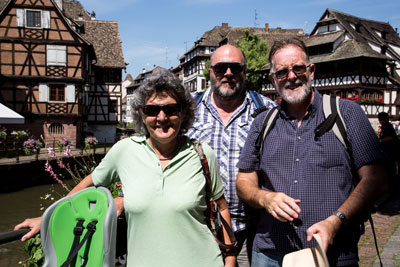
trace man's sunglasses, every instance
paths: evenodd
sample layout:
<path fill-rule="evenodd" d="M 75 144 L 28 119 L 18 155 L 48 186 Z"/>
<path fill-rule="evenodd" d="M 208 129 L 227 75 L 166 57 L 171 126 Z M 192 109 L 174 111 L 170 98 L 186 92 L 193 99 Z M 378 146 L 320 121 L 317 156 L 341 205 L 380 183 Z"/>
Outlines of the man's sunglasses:
<path fill-rule="evenodd" d="M 275 75 L 277 79 L 286 79 L 288 76 L 290 71 L 293 71 L 297 77 L 305 74 L 307 70 L 307 68 L 312 64 L 307 64 L 309 65 L 296 65 L 291 68 L 284 68 L 277 71 L 273 74 Z"/>
<path fill-rule="evenodd" d="M 181 106 L 178 104 L 169 104 L 167 105 L 146 105 L 142 107 L 142 111 L 145 115 L 150 116 L 156 116 L 160 113 L 161 109 L 163 111 L 165 115 L 170 116 L 175 115 L 179 112 L 181 111 Z"/>
<path fill-rule="evenodd" d="M 244 69 L 245 65 L 237 62 L 219 62 L 212 66 L 210 66 L 214 71 L 217 74 L 222 75 L 220 74 L 225 74 L 228 68 L 230 69 L 230 70 L 233 74 L 237 74 L 241 73 Z"/>

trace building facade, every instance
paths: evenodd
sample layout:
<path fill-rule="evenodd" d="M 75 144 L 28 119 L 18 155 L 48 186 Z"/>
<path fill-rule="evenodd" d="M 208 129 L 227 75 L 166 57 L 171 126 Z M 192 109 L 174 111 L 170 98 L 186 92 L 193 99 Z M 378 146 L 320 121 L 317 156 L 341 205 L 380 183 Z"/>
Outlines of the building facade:
<path fill-rule="evenodd" d="M 378 127 L 377 116 L 379 112 L 387 112 L 392 120 L 399 120 L 400 116 L 399 111 L 400 60 L 400 39 L 397 32 L 387 23 L 360 18 L 331 9 L 327 9 L 321 17 L 305 42 L 310 54 L 310 61 L 316 65 L 316 71 L 313 86 L 322 93 L 338 96 L 358 102 L 362 107 L 369 118 L 374 128 Z M 278 100 L 277 94 L 268 78 L 269 70 L 269 65 L 263 68 L 264 77 L 263 93 L 272 98 Z"/>
<path fill-rule="evenodd" d="M 25 117 L 25 124 L 20 126 L 12 126 L 11 129 L 27 129 L 38 139 L 41 135 L 48 146 L 63 137 L 72 141 L 73 146 L 79 143 L 86 134 L 94 135 L 101 141 L 105 139 L 115 141 L 115 126 L 121 116 L 121 82 L 122 70 L 126 65 L 123 58 L 117 23 L 98 21 L 85 10 L 79 2 L 67 0 L 43 0 L 39 1 L 21 0 L 0 0 L 0 102 Z M 113 33 L 114 37 L 106 36 L 108 40 L 100 35 Z M 103 50 L 110 42 L 114 43 L 105 51 Z"/>

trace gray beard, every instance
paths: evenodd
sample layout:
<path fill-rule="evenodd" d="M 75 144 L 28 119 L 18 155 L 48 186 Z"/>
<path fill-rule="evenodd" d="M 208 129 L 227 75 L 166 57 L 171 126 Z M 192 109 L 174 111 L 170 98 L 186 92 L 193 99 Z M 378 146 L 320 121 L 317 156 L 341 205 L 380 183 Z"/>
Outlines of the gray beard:
<path fill-rule="evenodd" d="M 241 95 L 244 90 L 245 84 L 244 82 L 230 92 L 224 93 L 220 90 L 220 86 L 216 86 L 213 84 L 211 84 L 211 89 L 216 96 L 220 98 L 222 98 L 228 100 L 234 99 Z"/>
<path fill-rule="evenodd" d="M 312 81 L 308 79 L 307 83 L 302 85 L 303 89 L 303 93 L 299 95 L 298 96 L 297 98 L 293 99 L 294 98 L 289 98 L 288 96 L 284 94 L 282 90 L 277 90 L 279 94 L 285 102 L 289 103 L 290 104 L 297 104 L 302 102 L 306 99 L 308 98 L 312 91 Z"/>

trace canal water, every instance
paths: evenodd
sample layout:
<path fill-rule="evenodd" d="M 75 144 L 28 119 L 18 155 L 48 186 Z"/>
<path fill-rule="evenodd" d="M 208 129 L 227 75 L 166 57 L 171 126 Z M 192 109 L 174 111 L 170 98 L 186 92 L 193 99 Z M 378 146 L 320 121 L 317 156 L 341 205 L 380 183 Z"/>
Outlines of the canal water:
<path fill-rule="evenodd" d="M 65 194 L 62 188 L 56 184 L 54 185 L 43 185 L 27 188 L 19 191 L 8 193 L 0 193 L 0 209 L 1 213 L 0 218 L 0 232 L 5 232 L 13 230 L 14 226 L 26 218 L 35 217 L 42 215 L 43 211 L 41 208 L 47 208 L 52 202 L 50 199 L 55 196 L 58 200 L 60 193 Z M 25 260 L 28 258 L 28 254 L 23 249 L 24 244 L 19 240 L 0 245 L 0 267 L 15 267 L 22 266 L 17 263 Z M 46 200 L 41 199 L 41 197 L 45 198 L 46 194 L 50 194 Z"/>

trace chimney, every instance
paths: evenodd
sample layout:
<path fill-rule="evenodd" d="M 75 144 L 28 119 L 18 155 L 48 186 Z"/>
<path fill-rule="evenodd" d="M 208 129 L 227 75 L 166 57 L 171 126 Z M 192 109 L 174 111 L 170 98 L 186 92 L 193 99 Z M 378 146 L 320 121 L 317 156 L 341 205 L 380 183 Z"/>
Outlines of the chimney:
<path fill-rule="evenodd" d="M 265 31 L 268 32 L 269 30 L 269 24 L 267 23 L 265 23 Z"/>
<path fill-rule="evenodd" d="M 222 28 L 228 28 L 228 23 L 222 23 Z"/>
<path fill-rule="evenodd" d="M 142 68 L 142 73 L 145 73 L 146 72 L 146 68 Z"/>

